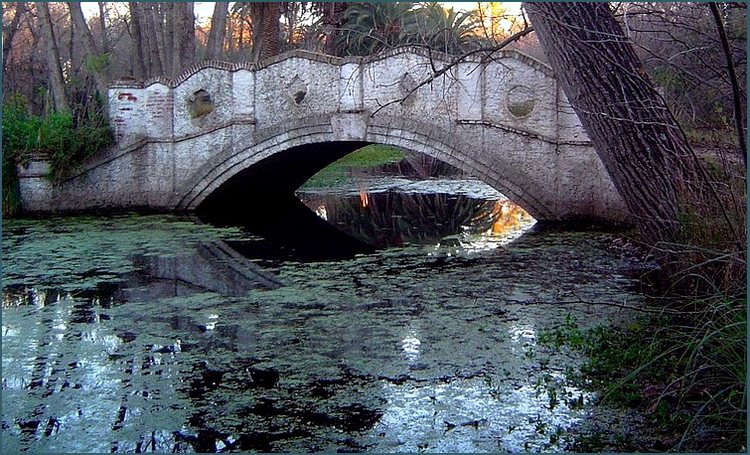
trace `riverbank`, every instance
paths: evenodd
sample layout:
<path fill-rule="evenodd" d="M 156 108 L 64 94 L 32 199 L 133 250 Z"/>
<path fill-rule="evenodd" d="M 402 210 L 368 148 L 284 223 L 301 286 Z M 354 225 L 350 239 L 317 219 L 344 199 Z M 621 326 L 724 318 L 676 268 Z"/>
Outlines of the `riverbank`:
<path fill-rule="evenodd" d="M 568 319 L 562 326 L 539 336 L 540 350 L 571 351 L 588 359 L 568 375 L 571 385 L 596 394 L 600 403 L 617 408 L 623 417 L 621 426 L 599 425 L 597 418 L 587 421 L 576 436 L 570 438 L 566 450 L 578 452 L 664 452 L 746 452 L 747 384 L 746 374 L 747 344 L 747 302 L 740 283 L 736 289 L 690 297 L 679 294 L 674 282 L 654 281 L 648 271 L 657 266 L 653 262 L 639 281 L 647 297 L 635 320 L 623 325 L 585 327 L 576 319 Z M 645 263 L 643 252 L 632 247 L 624 237 L 613 237 L 613 247 Z"/>

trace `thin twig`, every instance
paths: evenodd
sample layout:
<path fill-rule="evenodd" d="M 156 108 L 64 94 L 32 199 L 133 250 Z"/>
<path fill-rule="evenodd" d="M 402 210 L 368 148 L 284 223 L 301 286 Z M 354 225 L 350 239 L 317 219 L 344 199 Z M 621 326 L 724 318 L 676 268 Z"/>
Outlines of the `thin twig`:
<path fill-rule="evenodd" d="M 378 112 L 387 107 L 394 104 L 402 104 L 413 94 L 420 88 L 430 83 L 447 72 L 470 56 L 481 53 L 486 53 L 482 60 L 482 63 L 494 53 L 506 47 L 512 43 L 534 31 L 533 27 L 526 27 L 526 28 L 510 36 L 497 45 L 490 47 L 476 49 L 465 53 L 455 59 L 438 70 L 434 71 L 432 75 L 409 90 L 403 97 L 393 100 L 381 105 L 370 114 L 370 117 L 374 117 Z"/>

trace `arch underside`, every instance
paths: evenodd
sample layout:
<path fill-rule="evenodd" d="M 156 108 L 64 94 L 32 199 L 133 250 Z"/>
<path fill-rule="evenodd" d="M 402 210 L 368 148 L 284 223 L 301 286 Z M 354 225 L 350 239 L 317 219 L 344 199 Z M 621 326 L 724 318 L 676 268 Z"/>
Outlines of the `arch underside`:
<path fill-rule="evenodd" d="M 248 184 L 256 190 L 263 189 L 274 192 L 291 194 L 310 177 L 331 163 L 351 152 L 368 144 L 381 144 L 393 146 L 413 152 L 425 154 L 447 163 L 487 183 L 539 220 L 557 220 L 555 210 L 531 192 L 528 184 L 534 180 L 517 169 L 497 169 L 497 160 L 487 159 L 480 161 L 463 150 L 468 147 L 482 147 L 480 139 L 478 144 L 459 144 L 443 125 L 428 125 L 410 120 L 387 118 L 367 118 L 367 124 L 344 131 L 337 130 L 330 115 L 315 124 L 307 119 L 274 126 L 270 131 L 255 131 L 256 144 L 238 151 L 229 147 L 193 174 L 177 193 L 173 206 L 183 210 L 195 210 L 216 200 L 218 195 Z M 493 157 L 484 150 L 481 156 Z"/>

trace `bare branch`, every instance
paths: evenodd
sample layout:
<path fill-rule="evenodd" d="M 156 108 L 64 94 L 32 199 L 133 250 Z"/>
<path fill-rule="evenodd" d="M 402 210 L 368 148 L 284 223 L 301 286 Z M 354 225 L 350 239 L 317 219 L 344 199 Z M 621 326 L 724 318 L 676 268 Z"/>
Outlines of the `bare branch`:
<path fill-rule="evenodd" d="M 417 84 L 406 93 L 403 97 L 393 100 L 381 105 L 369 115 L 373 118 L 378 112 L 387 107 L 396 104 L 402 104 L 420 88 L 432 82 L 449 71 L 470 56 L 483 53 L 482 64 L 494 53 L 503 49 L 512 43 L 534 31 L 533 27 L 528 26 L 520 31 L 515 33 L 494 46 L 475 49 L 467 52 L 457 57 L 452 61 L 438 70 L 433 67 L 433 73 L 431 76 Z"/>

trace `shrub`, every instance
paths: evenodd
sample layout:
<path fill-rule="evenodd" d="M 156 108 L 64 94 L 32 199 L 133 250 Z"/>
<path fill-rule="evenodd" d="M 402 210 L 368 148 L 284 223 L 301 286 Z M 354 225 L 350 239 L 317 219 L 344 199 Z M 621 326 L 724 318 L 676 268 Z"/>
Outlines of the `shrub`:
<path fill-rule="evenodd" d="M 101 113 L 101 108 L 90 113 L 75 125 L 73 116 L 70 112 L 55 113 L 42 117 L 31 114 L 24 99 L 16 94 L 6 99 L 3 105 L 2 132 L 3 160 L 3 214 L 12 215 L 17 211 L 19 202 L 17 187 L 18 183 L 15 164 L 27 160 L 31 154 L 45 154 L 50 162 L 50 180 L 56 181 L 79 165 L 87 158 L 97 152 L 113 144 L 113 135 Z"/>

